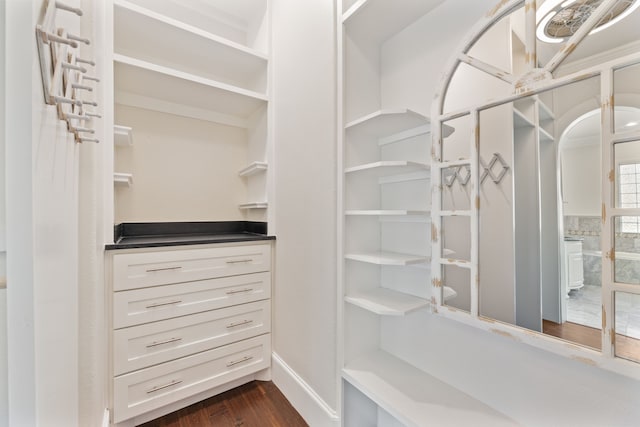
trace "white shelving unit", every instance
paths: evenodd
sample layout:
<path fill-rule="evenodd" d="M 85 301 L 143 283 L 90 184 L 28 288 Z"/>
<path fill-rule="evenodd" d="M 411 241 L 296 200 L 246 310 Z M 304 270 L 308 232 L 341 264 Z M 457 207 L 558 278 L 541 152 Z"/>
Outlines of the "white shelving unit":
<path fill-rule="evenodd" d="M 255 174 L 262 173 L 266 171 L 268 167 L 268 164 L 264 162 L 253 162 L 251 164 L 239 171 L 239 176 L 243 177 L 247 177 Z"/>
<path fill-rule="evenodd" d="M 192 218 L 185 216 L 183 220 L 202 220 L 221 221 L 230 220 L 271 221 L 268 206 L 273 184 L 272 171 L 267 167 L 273 155 L 270 140 L 271 117 L 269 100 L 270 86 L 270 0 L 247 0 L 240 2 L 213 0 L 197 4 L 168 0 L 111 0 L 113 11 L 113 58 L 115 115 L 121 127 L 115 129 L 117 144 L 125 141 L 125 127 L 135 127 L 142 141 L 130 153 L 122 152 L 115 159 L 114 170 L 122 167 L 117 161 L 126 163 L 126 170 L 140 176 L 133 194 L 114 193 L 114 203 L 129 206 L 134 198 L 139 202 L 130 209 L 115 209 L 124 215 L 134 209 L 142 209 L 138 192 L 146 191 L 144 186 L 159 181 L 142 174 L 159 172 L 138 162 L 152 161 L 153 120 L 161 122 L 167 114 L 175 118 L 176 127 L 195 128 L 194 135 L 207 133 L 211 142 L 219 147 L 214 150 L 200 149 L 202 153 L 212 152 L 229 153 L 233 160 L 221 163 L 219 156 L 203 174 L 203 185 L 233 186 L 235 194 L 247 192 L 241 199 L 248 202 L 240 205 L 230 197 L 214 201 L 220 214 L 199 212 L 194 211 L 203 203 L 194 200 Z M 189 206 L 184 200 L 184 193 L 167 184 L 167 191 L 163 196 L 168 202 L 174 196 L 176 206 Z M 176 156 L 172 156 L 162 147 L 164 156 L 181 160 L 178 167 L 186 167 L 180 151 L 187 149 L 184 141 L 176 137 L 175 144 Z M 156 115 L 157 119 L 137 118 L 138 123 L 132 123 L 121 111 L 133 111 L 144 111 L 145 118 Z M 218 189 L 213 191 L 192 189 L 193 194 L 212 193 L 224 195 L 232 190 Z M 225 147 L 229 140 L 229 132 L 242 151 Z M 241 130 L 227 131 L 224 126 Z M 144 213 L 133 216 L 144 218 Z"/>
<path fill-rule="evenodd" d="M 377 265 L 400 266 L 405 266 L 417 264 L 424 264 L 430 262 L 430 257 L 426 256 L 380 251 L 375 252 L 355 253 L 349 253 L 345 255 L 346 259 L 368 263 Z"/>
<path fill-rule="evenodd" d="M 114 125 L 114 144 L 117 146 L 125 147 L 133 145 L 133 129 L 130 127 L 118 125 Z"/>
<path fill-rule="evenodd" d="M 376 351 L 350 362 L 342 371 L 344 380 L 350 383 L 367 397 L 405 426 L 414 427 L 446 425 L 451 426 L 516 426 L 516 423 L 470 396 L 384 351 Z"/>
<path fill-rule="evenodd" d="M 385 288 L 375 288 L 370 290 L 362 292 L 355 291 L 350 294 L 345 296 L 345 302 L 352 304 L 379 315 L 398 316 L 403 316 L 414 311 L 428 306 L 429 302 L 424 299 Z"/>
<path fill-rule="evenodd" d="M 117 173 L 117 172 L 113 174 L 113 180 L 115 185 L 125 186 L 129 187 L 132 185 L 133 181 L 133 175 L 129 173 Z"/>
<path fill-rule="evenodd" d="M 386 334 L 394 334 L 394 327 L 421 328 L 416 322 L 431 305 L 430 282 L 431 240 L 430 212 L 431 204 L 430 173 L 431 128 L 429 118 L 415 109 L 398 107 L 399 101 L 394 99 L 392 107 L 387 108 L 381 90 L 384 59 L 380 57 L 382 44 L 433 8 L 439 2 L 410 0 L 399 3 L 388 0 L 339 1 L 343 25 L 338 34 L 342 67 L 338 74 L 341 80 L 343 109 L 342 137 L 339 141 L 342 202 L 338 207 L 341 220 L 340 281 L 341 338 L 344 349 L 342 379 L 354 387 L 344 394 L 342 407 L 352 412 L 342 415 L 352 425 L 370 425 L 373 419 L 376 425 L 438 425 L 438 417 L 444 420 L 446 410 L 436 408 L 447 400 L 430 395 L 440 383 L 418 368 L 400 361 L 391 349 L 385 348 Z M 426 382 L 417 387 L 413 380 Z"/>

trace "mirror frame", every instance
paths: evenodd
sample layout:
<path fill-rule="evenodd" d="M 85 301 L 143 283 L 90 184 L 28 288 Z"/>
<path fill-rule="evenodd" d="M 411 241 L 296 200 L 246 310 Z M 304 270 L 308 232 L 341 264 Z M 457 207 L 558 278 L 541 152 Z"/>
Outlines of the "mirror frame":
<path fill-rule="evenodd" d="M 433 311 L 439 315 L 592 365 L 640 379 L 638 364 L 615 356 L 615 323 L 614 304 L 615 292 L 640 294 L 640 286 L 614 282 L 615 243 L 614 220 L 617 215 L 640 216 L 640 209 L 616 208 L 614 202 L 615 189 L 614 144 L 624 142 L 640 140 L 640 132 L 614 133 L 614 71 L 640 62 L 640 51 L 555 78 L 553 73 L 573 51 L 617 0 L 605 0 L 544 67 L 537 68 L 536 33 L 536 0 L 508 0 L 499 3 L 475 25 L 448 64 L 436 92 L 432 108 L 432 163 L 431 167 L 432 197 L 432 259 L 431 263 Z M 602 263 L 602 352 L 513 325 L 479 316 L 479 215 L 480 209 L 479 120 L 481 111 L 593 77 L 600 78 L 602 170 L 602 233 L 601 237 Z M 525 10 L 526 36 L 525 44 L 526 72 L 521 76 L 512 75 L 469 55 L 473 46 L 494 24 L 523 6 Z M 514 90 L 511 95 L 452 112 L 444 113 L 445 98 L 453 77 L 460 63 L 465 63 L 496 78 L 511 84 Z M 441 171 L 447 167 L 470 166 L 471 210 L 463 212 L 441 211 L 443 187 Z M 442 218 L 453 215 L 469 215 L 471 220 L 469 235 L 471 257 L 468 261 L 445 259 L 442 253 Z M 443 143 L 442 127 L 445 122 L 469 114 L 473 122 L 469 143 L 470 155 L 467 160 L 442 161 Z M 471 307 L 470 313 L 443 304 L 443 281 L 442 272 L 445 264 L 470 269 Z"/>

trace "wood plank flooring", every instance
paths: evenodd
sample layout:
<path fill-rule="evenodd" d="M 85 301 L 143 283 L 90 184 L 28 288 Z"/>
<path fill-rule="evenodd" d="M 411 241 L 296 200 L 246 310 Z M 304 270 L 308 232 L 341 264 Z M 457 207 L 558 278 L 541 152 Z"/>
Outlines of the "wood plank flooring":
<path fill-rule="evenodd" d="M 273 383 L 269 381 L 254 381 L 157 419 L 144 424 L 140 427 L 293 427 L 307 427 L 308 425 Z"/>
<path fill-rule="evenodd" d="M 601 350 L 601 330 L 566 321 L 564 324 L 558 324 L 543 319 L 543 332 L 547 334 L 589 347 L 599 350 Z M 630 360 L 640 362 L 640 340 L 635 339 L 624 335 L 616 334 L 616 356 Z"/>

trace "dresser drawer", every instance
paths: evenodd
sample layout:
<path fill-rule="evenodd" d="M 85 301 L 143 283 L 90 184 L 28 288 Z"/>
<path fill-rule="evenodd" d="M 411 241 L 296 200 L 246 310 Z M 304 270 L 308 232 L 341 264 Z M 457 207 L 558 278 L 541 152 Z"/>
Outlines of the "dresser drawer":
<path fill-rule="evenodd" d="M 270 299 L 257 302 L 230 307 L 133 327 L 121 329 L 114 331 L 114 375 L 118 375 L 165 362 L 270 332 Z"/>
<path fill-rule="evenodd" d="M 267 334 L 211 350 L 114 378 L 114 422 L 117 423 L 193 395 L 264 369 L 270 366 L 270 335 Z"/>
<path fill-rule="evenodd" d="M 269 244 L 234 246 L 152 252 L 117 254 L 113 255 L 113 287 L 114 291 L 134 289 L 167 284 L 179 283 L 213 278 L 269 271 L 271 261 Z"/>
<path fill-rule="evenodd" d="M 270 298 L 271 288 L 271 276 L 269 272 L 236 276 L 139 289 L 127 291 L 115 292 L 113 298 L 113 325 L 114 329 L 182 316 L 239 304 Z"/>

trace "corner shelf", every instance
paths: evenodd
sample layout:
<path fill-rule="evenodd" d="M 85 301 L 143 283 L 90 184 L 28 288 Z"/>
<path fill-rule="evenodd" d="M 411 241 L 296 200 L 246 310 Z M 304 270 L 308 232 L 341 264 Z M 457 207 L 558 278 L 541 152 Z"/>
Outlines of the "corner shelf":
<path fill-rule="evenodd" d="M 249 165 L 240 171 L 238 172 L 239 176 L 244 177 L 249 176 L 266 171 L 269 165 L 265 162 L 254 162 Z"/>
<path fill-rule="evenodd" d="M 414 128 L 421 126 L 429 125 L 430 121 L 426 116 L 409 109 L 386 109 L 377 111 L 359 118 L 350 122 L 345 125 L 346 131 L 357 130 L 376 137 L 382 137 L 391 135 Z"/>
<path fill-rule="evenodd" d="M 517 128 L 524 128 L 528 127 L 531 128 L 535 127 L 534 123 L 522 112 L 516 108 L 514 108 L 513 111 L 514 127 Z"/>
<path fill-rule="evenodd" d="M 382 350 L 378 350 L 370 353 L 348 364 L 342 371 L 343 378 L 402 424 L 409 427 L 418 427 L 439 425 L 458 426 L 466 425 L 499 427 L 516 426 L 515 422 L 506 416 L 458 389 L 399 359 Z"/>
<path fill-rule="evenodd" d="M 133 145 L 133 131 L 131 127 L 124 126 L 118 125 L 114 125 L 114 144 L 117 146 L 129 146 Z"/>
<path fill-rule="evenodd" d="M 430 210 L 348 210 L 344 212 L 346 216 L 426 216 L 430 214 Z"/>
<path fill-rule="evenodd" d="M 248 127 L 248 117 L 259 108 L 266 105 L 268 99 L 266 95 L 166 67 L 119 54 L 114 54 L 114 71 L 117 89 L 115 96 L 118 103 L 202 119 L 206 119 L 203 112 L 214 112 L 218 115 L 209 120 L 242 127 Z M 175 112 L 176 106 L 186 107 Z"/>
<path fill-rule="evenodd" d="M 162 65 L 171 66 L 177 63 L 183 71 L 198 70 L 206 70 L 207 74 L 228 82 L 233 82 L 249 89 L 260 73 L 266 73 L 268 59 L 267 55 L 198 28 L 123 0 L 114 0 L 114 44 L 116 52 Z"/>
<path fill-rule="evenodd" d="M 267 209 L 268 207 L 268 203 L 266 202 L 254 202 L 250 203 L 247 203 L 239 205 L 239 209 L 243 210 L 258 209 Z"/>
<path fill-rule="evenodd" d="M 345 302 L 349 303 L 379 315 L 394 316 L 402 316 L 430 305 L 429 301 L 415 296 L 391 290 L 386 288 L 379 287 L 366 291 L 353 292 L 345 296 Z"/>
<path fill-rule="evenodd" d="M 403 173 L 408 173 L 416 171 L 426 171 L 430 170 L 430 166 L 428 164 L 409 161 L 379 161 L 371 163 L 356 166 L 345 169 L 346 174 L 357 172 L 368 172 L 378 175 L 376 176 L 393 175 Z"/>
<path fill-rule="evenodd" d="M 114 172 L 113 177 L 114 175 L 114 185 L 131 187 L 130 186 L 132 185 L 133 178 L 132 174 L 128 173 L 120 173 Z"/>
<path fill-rule="evenodd" d="M 345 254 L 346 259 L 379 265 L 400 266 L 405 266 L 419 264 L 427 264 L 430 260 L 430 256 L 397 253 L 395 252 L 375 251 L 377 252 L 366 252 Z"/>

